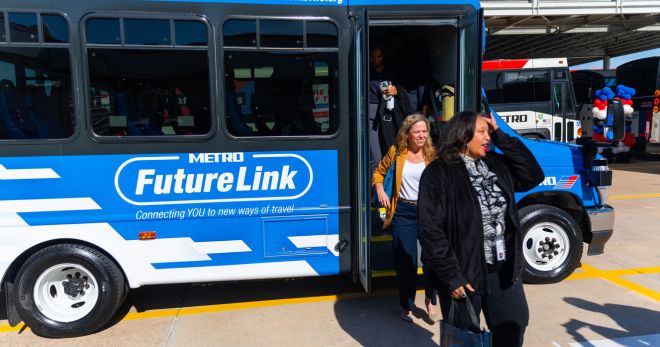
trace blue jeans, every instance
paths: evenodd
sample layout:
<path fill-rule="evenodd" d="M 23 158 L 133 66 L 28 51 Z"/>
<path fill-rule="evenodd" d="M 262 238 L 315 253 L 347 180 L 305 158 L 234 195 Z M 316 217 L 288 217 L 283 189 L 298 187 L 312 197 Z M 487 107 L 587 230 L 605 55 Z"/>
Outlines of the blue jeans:
<path fill-rule="evenodd" d="M 417 205 L 399 201 L 391 224 L 391 228 L 393 239 L 393 254 L 395 270 L 399 284 L 399 296 L 401 309 L 411 310 L 415 307 L 414 302 L 416 288 L 417 268 L 418 270 L 417 237 L 418 226 L 417 219 Z M 437 296 L 432 284 L 431 270 L 423 264 L 425 296 L 430 299 L 433 305 L 437 305 Z"/>

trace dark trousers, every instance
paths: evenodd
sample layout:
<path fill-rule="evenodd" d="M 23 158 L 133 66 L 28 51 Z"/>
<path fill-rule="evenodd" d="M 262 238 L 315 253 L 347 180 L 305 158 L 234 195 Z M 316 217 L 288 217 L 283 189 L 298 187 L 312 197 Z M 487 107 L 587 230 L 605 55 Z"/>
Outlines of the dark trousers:
<path fill-rule="evenodd" d="M 417 210 L 416 205 L 399 201 L 397 204 L 395 213 L 392 220 L 391 227 L 393 239 L 393 256 L 395 269 L 399 285 L 399 296 L 401 309 L 411 310 L 415 307 L 414 302 L 416 288 L 416 283 L 418 264 L 417 231 L 418 227 L 417 220 Z M 425 293 L 426 297 L 431 299 L 433 305 L 437 304 L 436 292 L 432 285 L 431 270 L 423 265 Z"/>
<path fill-rule="evenodd" d="M 492 333 L 493 347 L 509 347 L 522 346 L 524 334 L 529 318 L 529 311 L 521 279 L 518 279 L 514 285 L 507 288 L 502 288 L 500 272 L 493 272 L 489 271 L 488 280 L 490 295 L 468 295 L 478 316 L 482 309 L 489 329 Z M 467 327 L 469 323 L 466 304 L 464 300 L 458 300 L 455 325 L 459 327 Z M 444 318 L 448 317 L 451 297 L 448 290 L 440 290 L 439 293 L 442 313 Z"/>

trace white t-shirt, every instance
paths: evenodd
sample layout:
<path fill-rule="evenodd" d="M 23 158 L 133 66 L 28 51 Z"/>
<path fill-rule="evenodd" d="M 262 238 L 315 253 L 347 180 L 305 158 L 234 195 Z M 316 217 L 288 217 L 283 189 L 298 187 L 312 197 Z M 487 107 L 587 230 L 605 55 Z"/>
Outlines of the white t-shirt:
<path fill-rule="evenodd" d="M 423 161 L 419 163 L 412 163 L 406 160 L 404 164 L 402 176 L 401 187 L 399 197 L 406 200 L 410 200 L 415 201 L 418 199 L 419 183 L 422 173 L 426 166 L 426 163 Z"/>

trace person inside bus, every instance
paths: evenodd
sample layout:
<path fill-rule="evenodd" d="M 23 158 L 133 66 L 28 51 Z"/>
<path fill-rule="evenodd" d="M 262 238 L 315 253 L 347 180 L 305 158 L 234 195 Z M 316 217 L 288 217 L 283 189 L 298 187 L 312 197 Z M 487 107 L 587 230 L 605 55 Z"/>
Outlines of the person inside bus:
<path fill-rule="evenodd" d="M 443 316 L 448 317 L 451 300 L 456 300 L 458 323 L 464 327 L 469 326 L 466 300 L 470 300 L 478 317 L 482 309 L 493 339 L 493 346 L 522 346 L 524 333 L 529 320 L 529 312 L 521 278 L 523 268 L 522 237 L 514 193 L 528 190 L 543 182 L 544 173 L 531 152 L 517 137 L 510 136 L 500 129 L 492 116 L 473 112 L 461 112 L 446 123 L 438 152 L 439 158 L 430 164 L 421 177 L 418 202 L 419 237 L 422 249 L 422 259 L 434 273 Z M 504 153 L 499 155 L 490 150 L 491 141 Z M 479 327 L 469 327 L 478 331 Z"/>
<path fill-rule="evenodd" d="M 369 96 L 369 152 L 370 172 L 373 172 L 382 156 L 383 150 L 389 148 L 394 142 L 399 127 L 405 116 L 414 112 L 410 106 L 407 95 L 403 87 L 398 84 L 398 77 L 394 69 L 387 66 L 384 51 L 380 46 L 374 46 L 370 52 Z"/>
<path fill-rule="evenodd" d="M 154 136 L 165 135 L 163 131 L 163 127 L 165 123 L 165 119 L 162 112 L 155 111 L 150 114 L 149 118 L 148 123 L 141 127 L 140 130 L 141 134 L 147 136 Z"/>
<path fill-rule="evenodd" d="M 390 147 L 386 154 L 373 172 L 372 183 L 376 190 L 380 204 L 388 209 L 384 222 L 383 229 L 391 227 L 393 242 L 393 258 L 399 286 L 399 293 L 400 315 L 402 319 L 412 322 L 410 315 L 414 307 L 417 271 L 418 267 L 417 258 L 417 200 L 419 179 L 425 167 L 437 157 L 429 135 L 429 124 L 426 118 L 420 114 L 414 114 L 405 118 L 398 132 L 396 143 Z M 425 294 L 425 304 L 430 320 L 435 321 L 439 319 L 439 311 L 437 307 L 437 296 L 432 284 L 431 271 L 423 266 Z M 383 185 L 384 178 L 391 165 L 395 165 L 396 170 L 391 200 L 385 192 Z"/>

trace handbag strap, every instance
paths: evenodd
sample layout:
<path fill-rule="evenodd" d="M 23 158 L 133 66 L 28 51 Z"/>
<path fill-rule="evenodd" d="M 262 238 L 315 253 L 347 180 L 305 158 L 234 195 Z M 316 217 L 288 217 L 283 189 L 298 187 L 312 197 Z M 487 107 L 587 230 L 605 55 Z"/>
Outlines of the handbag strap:
<path fill-rule="evenodd" d="M 479 321 L 471 301 L 467 296 L 461 300 L 465 300 L 467 307 L 468 315 L 472 324 L 475 328 L 479 329 L 480 327 Z M 456 307 L 458 304 L 458 300 L 452 299 L 451 298 L 451 302 L 449 310 L 448 318 L 448 322 L 454 326 L 455 321 Z"/>

